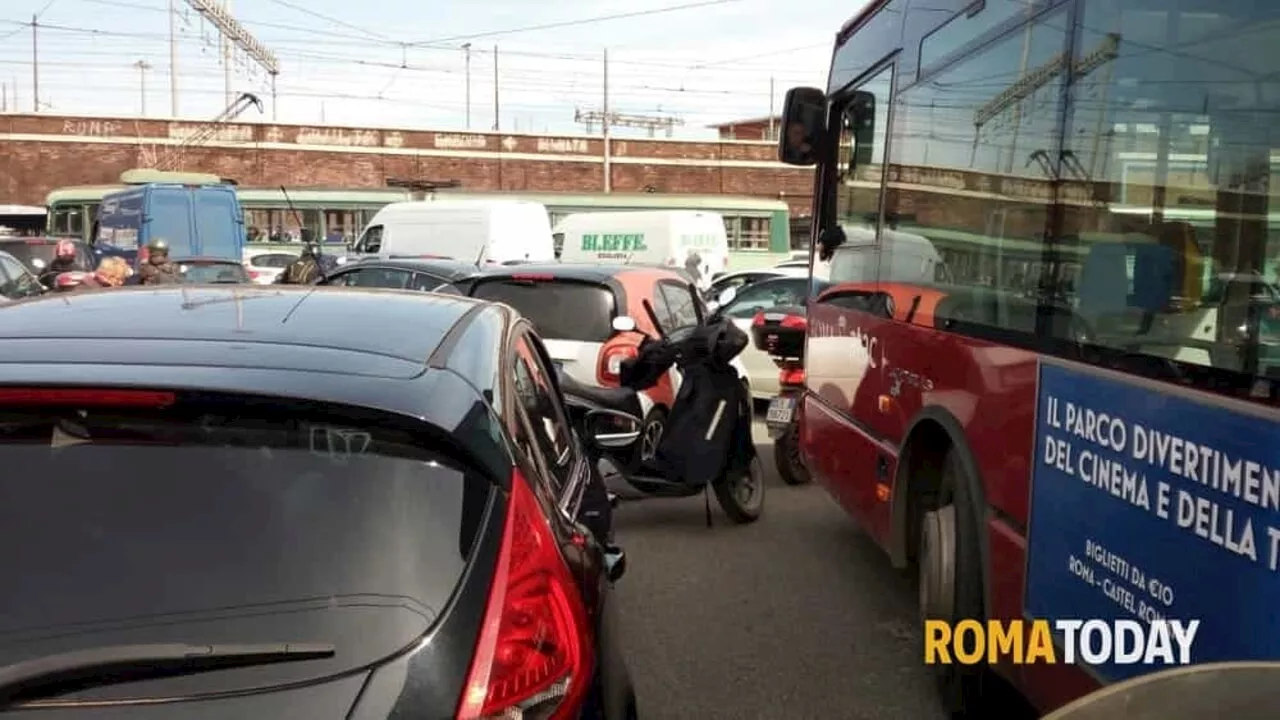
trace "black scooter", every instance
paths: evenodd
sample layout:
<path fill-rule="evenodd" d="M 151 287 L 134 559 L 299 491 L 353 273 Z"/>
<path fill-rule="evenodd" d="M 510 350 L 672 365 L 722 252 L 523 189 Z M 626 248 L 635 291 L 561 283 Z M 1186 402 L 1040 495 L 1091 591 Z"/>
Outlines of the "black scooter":
<path fill-rule="evenodd" d="M 720 507 L 737 524 L 757 521 L 763 509 L 765 488 L 764 473 L 751 437 L 751 400 L 730 362 L 745 346 L 748 338 L 729 320 L 705 323 L 699 310 L 698 325 L 665 332 L 647 300 L 643 305 L 660 337 L 645 336 L 636 358 L 624 362 L 621 374 L 623 388 L 605 388 L 582 384 L 562 372 L 558 376 L 570 418 L 582 437 L 592 439 L 586 445 L 594 463 L 605 459 L 612 468 L 605 475 L 606 486 L 631 491 L 612 499 L 682 498 L 705 494 L 707 526 L 712 525 L 709 494 L 714 494 Z M 637 470 L 627 472 L 629 447 L 641 426 L 642 411 L 637 392 L 654 386 L 673 364 L 684 376 L 653 459 L 645 460 Z M 618 317 L 613 324 L 615 332 L 640 332 L 632 318 Z"/>

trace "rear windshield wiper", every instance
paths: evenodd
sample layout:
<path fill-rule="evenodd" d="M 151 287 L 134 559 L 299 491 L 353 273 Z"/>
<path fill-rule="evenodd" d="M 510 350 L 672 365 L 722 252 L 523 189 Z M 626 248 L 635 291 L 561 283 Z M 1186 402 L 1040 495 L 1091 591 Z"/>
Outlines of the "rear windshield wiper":
<path fill-rule="evenodd" d="M 0 667 L 0 709 L 18 704 L 93 687 L 241 667 L 328 658 L 336 654 L 333 645 L 318 643 L 267 643 L 250 644 L 189 645 L 185 644 L 115 645 L 87 649 L 35 658 Z"/>

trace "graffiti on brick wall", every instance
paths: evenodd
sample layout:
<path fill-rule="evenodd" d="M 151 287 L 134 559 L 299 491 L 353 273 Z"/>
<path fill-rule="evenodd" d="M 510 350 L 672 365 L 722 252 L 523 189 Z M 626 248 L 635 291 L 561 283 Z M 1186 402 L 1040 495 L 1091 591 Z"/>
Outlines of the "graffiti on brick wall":
<path fill-rule="evenodd" d="M 123 123 L 115 121 L 89 120 L 69 120 L 63 122 L 62 134 L 70 135 L 106 137 L 121 135 L 124 128 Z"/>
<path fill-rule="evenodd" d="M 589 152 L 589 146 L 588 141 L 583 139 L 563 138 L 539 138 L 537 141 L 537 150 L 540 152 L 571 153 L 584 154 Z"/>
<path fill-rule="evenodd" d="M 486 136 L 475 134 L 453 134 L 435 133 L 434 138 L 434 147 L 440 149 L 462 149 L 481 150 L 486 148 L 488 144 Z"/>
<path fill-rule="evenodd" d="M 352 147 L 375 147 L 381 144 L 378 132 L 373 130 L 349 130 L 334 128 L 305 128 L 298 131 L 295 137 L 295 143 L 301 145 L 343 146 Z"/>
<path fill-rule="evenodd" d="M 251 143 L 254 139 L 252 127 L 241 125 L 225 125 L 213 130 L 213 134 L 208 141 L 215 142 L 240 143 Z M 178 123 L 169 123 L 168 128 L 168 138 L 178 140 L 185 140 L 195 136 L 202 136 L 209 132 L 200 126 L 196 126 Z"/>

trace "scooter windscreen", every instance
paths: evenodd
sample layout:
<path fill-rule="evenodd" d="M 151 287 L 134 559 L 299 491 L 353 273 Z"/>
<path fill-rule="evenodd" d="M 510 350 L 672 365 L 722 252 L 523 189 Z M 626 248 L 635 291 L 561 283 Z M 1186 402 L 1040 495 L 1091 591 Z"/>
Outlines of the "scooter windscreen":
<path fill-rule="evenodd" d="M 1046 716 L 1043 720 L 1195 720 L 1220 717 L 1235 720 L 1261 720 L 1275 718 L 1280 704 L 1280 662 L 1230 662 L 1187 666 L 1147 675 L 1105 687 Z"/>

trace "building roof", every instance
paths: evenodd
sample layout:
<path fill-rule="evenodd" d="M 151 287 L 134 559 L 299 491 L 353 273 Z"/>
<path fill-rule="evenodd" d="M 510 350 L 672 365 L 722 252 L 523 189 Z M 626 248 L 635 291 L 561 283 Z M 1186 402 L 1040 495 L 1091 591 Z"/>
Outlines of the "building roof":
<path fill-rule="evenodd" d="M 708 128 L 719 129 L 747 125 L 763 124 L 771 121 L 778 122 L 782 121 L 781 115 L 767 116 L 729 121 L 717 124 L 707 126 Z"/>

